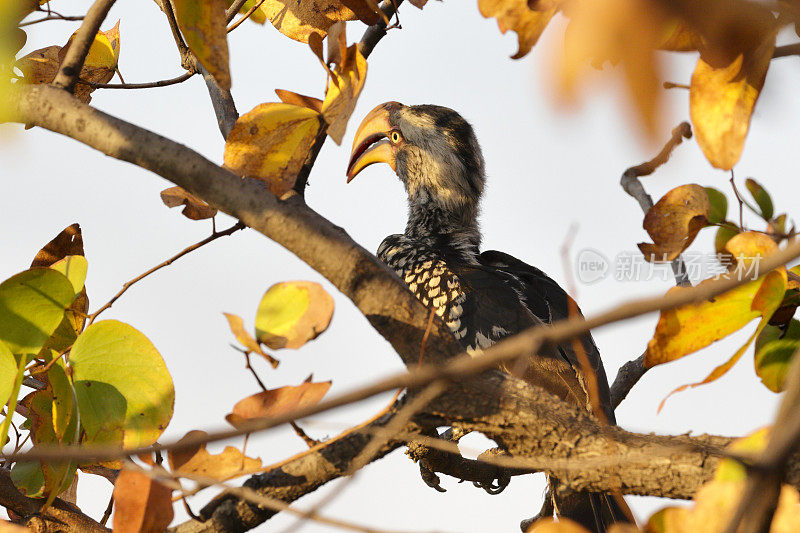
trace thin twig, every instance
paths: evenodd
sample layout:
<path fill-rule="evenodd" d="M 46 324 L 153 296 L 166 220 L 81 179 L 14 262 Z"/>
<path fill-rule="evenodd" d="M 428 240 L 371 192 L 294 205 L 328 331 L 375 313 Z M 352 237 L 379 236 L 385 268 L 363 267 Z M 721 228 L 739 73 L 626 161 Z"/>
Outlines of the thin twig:
<path fill-rule="evenodd" d="M 624 364 L 618 371 L 617 375 L 610 389 L 611 403 L 615 410 L 625 398 L 633 387 L 649 369 L 644 366 L 645 353 L 640 356 Z"/>
<path fill-rule="evenodd" d="M 683 122 L 673 129 L 671 137 L 656 157 L 651 160 L 627 169 L 622 175 L 620 182 L 623 189 L 631 196 L 637 200 L 645 215 L 653 206 L 652 198 L 646 192 L 639 178 L 653 173 L 659 167 L 667 162 L 673 150 L 685 139 L 689 139 L 693 136 L 689 122 Z M 684 286 L 691 286 L 683 257 L 680 255 L 671 262 L 677 285 Z"/>
<path fill-rule="evenodd" d="M 56 87 L 73 92 L 76 81 L 84 63 L 90 47 L 93 41 L 115 0 L 96 0 L 87 13 L 70 46 L 52 83 Z"/>
<path fill-rule="evenodd" d="M 109 519 L 112 513 L 114 504 L 114 497 L 113 492 L 109 499 L 109 501 L 100 522 L 101 526 L 105 526 Z"/>
<path fill-rule="evenodd" d="M 742 197 L 739 192 L 735 182 L 734 170 L 732 168 L 730 171 L 730 180 L 729 180 L 736 198 L 738 202 L 739 210 L 739 229 L 744 232 L 743 217 L 743 213 L 744 201 Z"/>
<path fill-rule="evenodd" d="M 235 0 L 228 8 L 226 11 L 226 24 L 230 24 L 233 19 L 238 12 L 242 9 L 247 0 Z"/>
<path fill-rule="evenodd" d="M 208 237 L 186 248 L 180 252 L 129 281 L 125 283 L 120 291 L 112 297 L 109 301 L 96 311 L 89 316 L 89 325 L 91 325 L 99 314 L 111 307 L 129 288 L 151 274 L 171 264 L 175 261 L 197 249 L 217 239 L 231 234 L 246 227 L 242 222 L 238 222 L 224 231 L 214 233 Z"/>
<path fill-rule="evenodd" d="M 296 422 L 292 421 L 290 425 L 295 432 L 304 442 L 309 448 L 313 448 L 321 443 L 320 442 L 310 437 Z"/>
<path fill-rule="evenodd" d="M 688 90 L 691 88 L 689 85 L 665 81 L 662 85 L 664 89 L 677 89 L 675 88 Z"/>
<path fill-rule="evenodd" d="M 54 15 L 49 15 L 43 18 L 31 21 L 19 23 L 19 27 L 24 27 L 36 24 L 43 22 L 54 20 L 69 21 L 80 21 L 84 19 L 84 16 L 67 16 L 52 14 Z"/>
<path fill-rule="evenodd" d="M 261 0 L 253 5 L 243 16 L 230 26 L 227 29 L 227 34 L 233 31 L 253 14 L 266 0 Z"/>
<path fill-rule="evenodd" d="M 77 79 L 77 83 L 87 85 L 96 89 L 100 88 L 105 89 L 142 89 L 163 87 L 181 83 L 189 79 L 197 73 L 190 71 L 173 78 L 153 82 L 139 83 L 123 83 L 119 84 L 103 83 L 97 83 L 81 79 Z"/>

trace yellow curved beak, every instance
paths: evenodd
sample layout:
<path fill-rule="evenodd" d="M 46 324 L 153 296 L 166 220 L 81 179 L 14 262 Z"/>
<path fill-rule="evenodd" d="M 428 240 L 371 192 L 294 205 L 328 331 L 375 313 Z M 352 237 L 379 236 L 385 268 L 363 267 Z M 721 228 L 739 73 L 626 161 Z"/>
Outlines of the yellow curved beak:
<path fill-rule="evenodd" d="M 397 106 L 402 105 L 397 102 L 388 102 L 378 106 L 368 113 L 360 125 L 356 133 L 346 174 L 348 183 L 363 169 L 375 163 L 387 163 L 395 171 L 395 150 L 388 138 L 392 128 L 389 122 L 390 111 Z"/>

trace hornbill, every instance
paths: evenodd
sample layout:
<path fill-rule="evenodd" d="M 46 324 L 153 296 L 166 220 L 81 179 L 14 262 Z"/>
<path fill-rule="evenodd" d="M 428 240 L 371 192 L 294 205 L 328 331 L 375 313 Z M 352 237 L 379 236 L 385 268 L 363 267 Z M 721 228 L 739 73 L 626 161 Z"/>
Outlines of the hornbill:
<path fill-rule="evenodd" d="M 450 108 L 432 105 L 405 106 L 397 102 L 388 102 L 375 107 L 364 119 L 357 131 L 347 172 L 348 183 L 365 168 L 375 163 L 388 163 L 403 183 L 408 194 L 408 220 L 404 234 L 389 235 L 380 245 L 377 256 L 394 270 L 418 299 L 442 318 L 467 352 L 476 353 L 501 339 L 536 325 L 547 324 L 569 317 L 570 298 L 557 283 L 540 270 L 500 251 L 480 251 L 481 235 L 477 219 L 485 178 L 483 157 L 471 124 Z M 572 343 L 567 342 L 552 349 L 531 354 L 522 378 L 566 400 L 591 410 L 585 379 Z M 585 493 L 566 494 L 559 490 L 559 498 L 545 502 L 545 507 L 579 522 L 593 531 L 602 531 L 613 521 L 626 521 L 623 500 L 605 494 Z M 607 380 L 598 349 L 588 332 L 580 340 L 596 376 L 602 408 L 609 423 L 615 424 Z M 551 489 L 556 482 L 551 478 Z"/>

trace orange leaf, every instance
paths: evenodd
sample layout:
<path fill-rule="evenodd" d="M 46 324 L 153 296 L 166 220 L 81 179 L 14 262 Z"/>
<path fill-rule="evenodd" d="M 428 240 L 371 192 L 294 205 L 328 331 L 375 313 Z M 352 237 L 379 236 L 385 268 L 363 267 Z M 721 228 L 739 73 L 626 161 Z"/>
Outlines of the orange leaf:
<path fill-rule="evenodd" d="M 279 362 L 268 354 L 264 352 L 256 340 L 244 329 L 243 320 L 237 315 L 227 313 L 223 313 L 228 321 L 230 329 L 240 343 L 248 350 L 264 357 L 275 368 L 278 366 Z"/>
<path fill-rule="evenodd" d="M 281 415 L 302 408 L 317 404 L 327 392 L 331 385 L 331 381 L 311 383 L 310 378 L 299 386 L 287 386 L 262 392 L 248 397 L 238 402 L 234 407 L 232 412 L 226 416 L 226 420 L 238 429 L 249 421 Z"/>
<path fill-rule="evenodd" d="M 171 498 L 172 490 L 152 479 L 144 473 L 130 470 L 123 470 L 117 478 L 114 488 L 114 508 L 113 529 L 114 533 L 162 533 L 173 519 L 174 513 Z"/>
<path fill-rule="evenodd" d="M 192 220 L 201 220 L 214 217 L 217 213 L 217 209 L 210 206 L 181 187 L 176 186 L 163 190 L 160 194 L 162 201 L 167 207 L 171 208 L 183 205 L 182 215 Z"/>
<path fill-rule="evenodd" d="M 276 89 L 275 92 L 282 102 L 288 104 L 309 108 L 319 113 L 322 111 L 322 100 L 312 97 L 303 95 L 282 89 Z"/>
<path fill-rule="evenodd" d="M 227 446 L 222 453 L 215 455 L 209 454 L 204 443 L 185 449 L 168 451 L 168 458 L 170 469 L 175 473 L 201 476 L 215 479 L 219 481 L 225 481 L 257 470 L 261 465 L 261 459 L 247 457 L 234 447 Z M 178 443 L 188 439 L 208 436 L 206 432 L 195 430 L 187 433 Z"/>
<path fill-rule="evenodd" d="M 544 10 L 534 10 L 529 8 L 526 0 L 479 0 L 479 10 L 484 18 L 496 18 L 501 33 L 505 33 L 509 30 L 515 31 L 518 36 L 518 50 L 511 58 L 516 59 L 524 57 L 534 46 L 556 12 L 558 8 L 554 7 Z"/>

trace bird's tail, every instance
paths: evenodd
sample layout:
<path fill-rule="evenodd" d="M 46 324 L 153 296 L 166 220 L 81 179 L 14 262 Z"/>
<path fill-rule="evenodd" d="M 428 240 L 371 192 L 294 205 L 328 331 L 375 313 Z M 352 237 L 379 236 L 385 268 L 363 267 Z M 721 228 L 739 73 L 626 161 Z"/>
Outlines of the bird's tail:
<path fill-rule="evenodd" d="M 554 501 L 553 496 L 557 482 L 554 478 L 549 478 L 550 485 L 543 508 L 538 516 L 542 517 L 546 515 L 552 516 L 554 511 L 557 516 L 570 519 L 580 524 L 593 533 L 605 533 L 614 522 L 630 523 L 634 520 L 631 512 L 620 493 L 566 492 L 560 489 Z"/>

